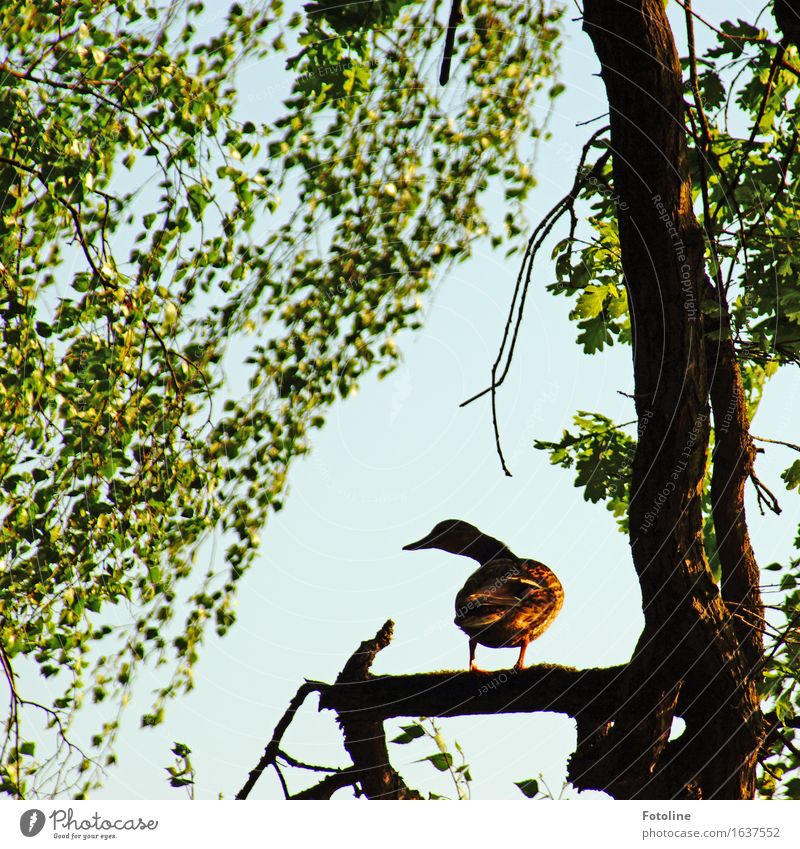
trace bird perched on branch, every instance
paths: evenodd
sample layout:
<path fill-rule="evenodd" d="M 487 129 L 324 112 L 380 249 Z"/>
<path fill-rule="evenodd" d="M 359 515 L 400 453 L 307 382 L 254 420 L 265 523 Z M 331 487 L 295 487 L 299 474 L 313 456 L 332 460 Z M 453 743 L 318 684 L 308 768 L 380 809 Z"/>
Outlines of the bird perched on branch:
<path fill-rule="evenodd" d="M 560 581 L 548 567 L 538 561 L 521 558 L 511 552 L 505 544 L 485 534 L 467 522 L 450 519 L 438 523 L 429 534 L 417 541 L 404 546 L 403 550 L 437 549 L 472 558 L 481 564 L 457 594 L 455 624 L 468 635 L 470 652 L 469 669 L 476 671 L 475 654 L 477 643 L 492 648 L 517 647 L 521 650 L 514 669 L 523 669 L 526 647 L 549 627 L 562 607 L 564 594 Z"/>

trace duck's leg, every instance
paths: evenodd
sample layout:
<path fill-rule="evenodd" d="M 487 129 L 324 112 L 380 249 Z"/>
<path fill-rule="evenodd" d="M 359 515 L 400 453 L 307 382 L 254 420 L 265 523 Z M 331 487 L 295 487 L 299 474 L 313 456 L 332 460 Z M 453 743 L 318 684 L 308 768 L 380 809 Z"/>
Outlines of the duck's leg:
<path fill-rule="evenodd" d="M 469 638 L 469 652 L 470 650 L 469 669 L 471 671 L 475 671 L 479 672 L 484 671 L 477 667 L 475 658 L 476 648 L 478 643 L 476 638 Z"/>
<path fill-rule="evenodd" d="M 524 667 L 524 659 L 528 643 L 524 641 L 520 646 L 520 653 L 517 661 L 515 665 L 515 670 L 522 670 Z"/>

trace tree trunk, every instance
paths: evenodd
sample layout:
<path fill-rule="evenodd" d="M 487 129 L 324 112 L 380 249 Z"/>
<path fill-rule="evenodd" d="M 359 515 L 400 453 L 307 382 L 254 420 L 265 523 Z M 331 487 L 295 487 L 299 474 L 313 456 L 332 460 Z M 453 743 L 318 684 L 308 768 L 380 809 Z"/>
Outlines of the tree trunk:
<path fill-rule="evenodd" d="M 603 741 L 599 758 L 570 777 L 579 787 L 603 789 L 619 798 L 752 798 L 757 754 L 762 734 L 758 697 L 751 675 L 754 657 L 745 658 L 738 633 L 710 573 L 703 548 L 701 498 L 709 438 L 708 375 L 700 297 L 706 290 L 703 236 L 693 211 L 684 126 L 681 72 L 671 30 L 661 0 L 586 0 L 584 26 L 600 60 L 609 103 L 615 192 L 626 201 L 627 209 L 618 212 L 622 263 L 632 319 L 635 402 L 640 425 L 638 446 L 632 469 L 629 540 L 641 588 L 645 626 L 625 678 L 623 703 Z M 739 569 L 730 587 L 738 599 L 750 595 L 753 576 Z M 667 742 L 676 709 L 686 719 L 686 729 L 679 740 Z M 742 511 L 732 525 L 745 522 Z"/>

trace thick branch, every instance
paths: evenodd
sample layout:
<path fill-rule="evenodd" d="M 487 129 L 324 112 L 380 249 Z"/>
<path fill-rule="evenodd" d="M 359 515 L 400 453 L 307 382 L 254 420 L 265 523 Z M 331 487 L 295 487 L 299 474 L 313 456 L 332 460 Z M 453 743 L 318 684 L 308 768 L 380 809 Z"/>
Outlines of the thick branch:
<path fill-rule="evenodd" d="M 353 771 L 364 794 L 370 799 L 393 799 L 398 800 L 422 798 L 418 792 L 407 787 L 401 776 L 391 765 L 382 721 L 378 719 L 341 713 L 338 719 L 343 733 L 345 746 L 353 762 Z M 347 686 L 368 682 L 370 676 L 369 669 L 377 653 L 390 643 L 394 624 L 388 620 L 373 639 L 364 641 L 348 661 L 337 679 L 337 685 Z"/>
<path fill-rule="evenodd" d="M 440 672 L 395 676 L 373 676 L 369 669 L 377 653 L 391 642 L 393 624 L 389 620 L 372 639 L 363 642 L 349 659 L 334 685 L 308 681 L 300 687 L 275 729 L 263 755 L 236 798 L 245 800 L 263 771 L 270 766 L 278 767 L 278 760 L 303 769 L 326 772 L 329 768 L 299 762 L 281 750 L 281 741 L 298 710 L 311 692 L 320 692 L 319 708 L 336 711 L 353 765 L 344 769 L 330 768 L 331 774 L 315 785 L 289 797 L 293 799 L 325 799 L 344 786 L 355 786 L 369 798 L 418 799 L 420 794 L 408 788 L 390 763 L 383 727 L 384 719 L 402 716 L 443 717 L 513 713 L 556 712 L 576 718 L 579 738 L 572 766 L 592 763 L 598 733 L 606 733 L 619 701 L 619 688 L 626 666 L 580 670 L 556 665 L 540 665 L 521 670 L 499 670 L 492 672 Z"/>
<path fill-rule="evenodd" d="M 746 398 L 732 340 L 728 336 L 729 327 L 715 327 L 716 335 L 722 334 L 727 337 L 716 343 L 707 340 L 708 375 L 714 420 L 715 443 L 711 487 L 712 512 L 722 576 L 722 597 L 734 610 L 744 615 L 734 618 L 734 627 L 750 670 L 756 669 L 763 654 L 763 622 L 764 610 L 759 587 L 760 575 L 747 528 L 744 500 L 745 484 L 752 473 L 756 452 L 750 434 Z"/>
<path fill-rule="evenodd" d="M 570 776 L 576 776 L 591 768 L 597 754 L 597 743 L 607 732 L 619 702 L 619 689 L 627 667 L 621 666 L 580 670 L 554 665 L 540 665 L 521 670 L 501 670 L 490 672 L 440 672 L 398 676 L 372 676 L 368 670 L 378 650 L 386 646 L 391 638 L 391 623 L 387 622 L 373 640 L 364 642 L 348 663 L 336 683 L 321 692 L 320 708 L 336 711 L 345 734 L 346 746 L 358 770 L 359 764 L 375 773 L 371 790 L 361 780 L 360 784 L 369 798 L 410 798 L 404 785 L 398 786 L 399 777 L 389 764 L 382 724 L 384 719 L 400 716 L 452 717 L 462 715 L 550 712 L 562 713 L 577 719 L 577 749 L 570 762 Z M 322 793 L 328 792 L 330 781 L 317 785 Z"/>
<path fill-rule="evenodd" d="M 333 710 L 345 718 L 383 720 L 394 717 L 445 717 L 510 713 L 554 712 L 576 717 L 583 715 L 609 717 L 618 703 L 618 689 L 625 667 L 593 668 L 580 670 L 562 666 L 538 665 L 520 671 L 502 670 L 491 672 L 438 672 L 396 676 L 372 676 L 366 680 L 347 683 L 339 682 L 322 692 L 319 707 Z"/>
<path fill-rule="evenodd" d="M 345 787 L 355 785 L 359 779 L 357 774 L 353 769 L 349 769 L 333 773 L 327 776 L 316 784 L 291 796 L 291 800 L 328 800 L 337 791 Z"/>

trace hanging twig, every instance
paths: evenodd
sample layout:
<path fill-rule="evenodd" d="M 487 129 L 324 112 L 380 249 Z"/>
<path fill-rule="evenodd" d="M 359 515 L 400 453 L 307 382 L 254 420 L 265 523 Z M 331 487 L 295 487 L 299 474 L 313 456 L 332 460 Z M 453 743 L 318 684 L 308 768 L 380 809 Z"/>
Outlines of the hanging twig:
<path fill-rule="evenodd" d="M 781 61 L 785 52 L 785 46 L 779 44 L 770 69 L 768 80 L 766 84 L 757 115 L 753 123 L 749 137 L 743 149 L 743 155 L 730 182 L 730 190 L 734 194 L 748 162 L 748 155 L 753 147 L 755 139 L 758 134 L 760 123 L 765 113 Z M 716 217 L 721 201 L 712 215 Z"/>
<path fill-rule="evenodd" d="M 490 386 L 462 402 L 459 406 L 464 407 L 486 394 L 491 393 L 492 418 L 497 453 L 500 459 L 502 469 L 506 476 L 511 476 L 501 447 L 496 405 L 496 390 L 503 383 L 511 365 L 521 325 L 535 257 L 557 222 L 567 211 L 571 217 L 570 237 L 572 236 L 577 222 L 573 208 L 580 190 L 588 180 L 600 174 L 611 153 L 606 150 L 587 174 L 582 170 L 589 151 L 597 139 L 609 129 L 606 125 L 595 132 L 583 146 L 571 191 L 557 202 L 539 223 L 530 237 L 521 263 L 496 360 L 492 366 Z M 497 375 L 505 354 L 506 360 L 502 372 Z M 504 350 L 511 337 L 507 355 Z"/>
<path fill-rule="evenodd" d="M 691 0 L 687 0 L 684 7 L 685 13 L 688 46 L 690 65 L 690 77 L 694 102 L 701 130 L 701 155 L 698 159 L 700 171 L 700 182 L 703 205 L 704 217 L 707 232 L 711 225 L 710 205 L 706 169 L 706 160 L 711 144 L 708 122 L 705 113 L 700 92 L 695 45 L 694 27 L 693 22 Z"/>
<path fill-rule="evenodd" d="M 456 32 L 459 24 L 463 21 L 463 17 L 460 0 L 452 0 L 450 15 L 446 34 L 444 52 L 440 74 L 439 82 L 443 86 L 447 84 L 449 77 Z"/>

